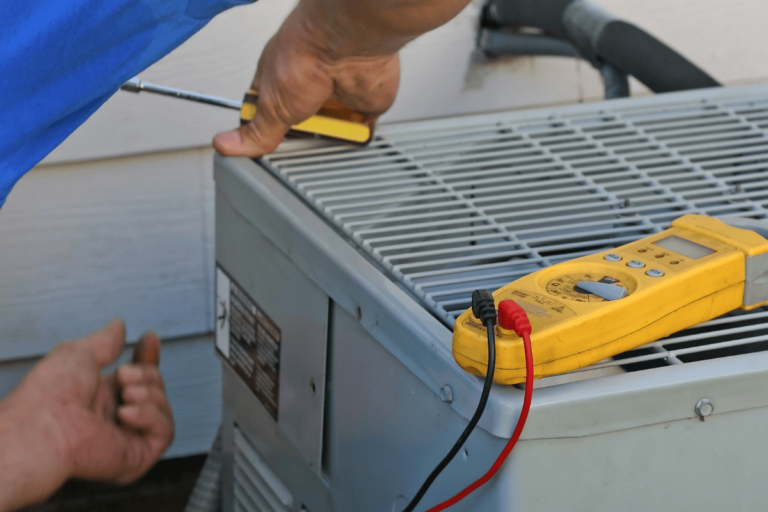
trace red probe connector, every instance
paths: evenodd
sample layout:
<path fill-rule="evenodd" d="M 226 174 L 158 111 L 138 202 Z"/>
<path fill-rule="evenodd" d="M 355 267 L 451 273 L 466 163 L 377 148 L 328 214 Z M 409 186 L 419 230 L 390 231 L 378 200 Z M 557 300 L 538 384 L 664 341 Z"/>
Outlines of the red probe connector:
<path fill-rule="evenodd" d="M 526 313 L 514 300 L 504 300 L 499 303 L 498 310 L 498 324 L 503 328 L 507 330 L 513 330 L 521 339 L 525 334 L 530 335 L 532 329 Z"/>

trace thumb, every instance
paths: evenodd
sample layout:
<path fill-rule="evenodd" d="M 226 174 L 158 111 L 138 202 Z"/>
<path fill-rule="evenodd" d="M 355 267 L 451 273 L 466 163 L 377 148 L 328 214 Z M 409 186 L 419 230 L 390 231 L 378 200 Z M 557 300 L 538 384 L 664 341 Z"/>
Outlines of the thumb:
<path fill-rule="evenodd" d="M 247 156 L 253 158 L 259 157 L 274 151 L 278 146 L 290 128 L 289 124 L 265 114 L 260 108 L 251 122 L 236 129 L 228 132 L 224 132 L 216 135 L 213 142 L 214 148 L 220 153 L 227 156 Z"/>
<path fill-rule="evenodd" d="M 80 342 L 85 349 L 92 353 L 96 361 L 100 367 L 104 367 L 115 361 L 120 354 L 123 348 L 125 340 L 125 325 L 120 319 L 114 319 L 105 328 L 91 335 Z"/>

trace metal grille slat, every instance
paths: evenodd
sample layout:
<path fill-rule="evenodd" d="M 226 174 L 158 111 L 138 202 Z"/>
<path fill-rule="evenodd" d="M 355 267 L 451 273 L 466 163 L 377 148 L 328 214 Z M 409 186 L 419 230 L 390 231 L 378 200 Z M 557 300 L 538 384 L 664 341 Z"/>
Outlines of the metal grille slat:
<path fill-rule="evenodd" d="M 694 91 L 682 94 L 527 112 L 497 113 L 381 127 L 373 143 L 365 148 L 351 148 L 324 142 L 289 142 L 263 160 L 269 169 L 366 252 L 394 280 L 399 282 L 448 326 L 469 304 L 469 292 L 478 284 L 500 286 L 540 268 L 586 254 L 621 245 L 666 228 L 673 219 L 690 212 L 714 216 L 736 215 L 764 219 L 768 198 L 768 85 L 747 88 Z M 768 312 L 738 313 L 706 324 L 710 334 L 699 328 L 648 345 L 597 367 L 657 364 L 677 364 L 728 351 L 768 349 L 768 328 L 763 335 L 759 322 L 768 319 Z"/>

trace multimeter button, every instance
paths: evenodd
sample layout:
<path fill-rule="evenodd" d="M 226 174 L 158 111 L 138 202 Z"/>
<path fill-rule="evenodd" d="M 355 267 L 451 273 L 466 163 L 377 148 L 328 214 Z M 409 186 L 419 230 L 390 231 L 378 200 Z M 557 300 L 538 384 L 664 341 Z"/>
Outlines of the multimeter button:
<path fill-rule="evenodd" d="M 628 266 L 632 268 L 642 268 L 646 266 L 643 262 L 636 260 L 632 260 L 627 263 L 627 267 Z"/>
<path fill-rule="evenodd" d="M 617 254 L 609 253 L 604 256 L 604 259 L 608 261 L 618 261 L 623 260 L 621 256 Z"/>
<path fill-rule="evenodd" d="M 605 283 L 590 281 L 581 281 L 576 286 L 577 289 L 584 292 L 596 295 L 606 300 L 611 301 L 623 298 L 629 295 L 628 291 L 624 288 L 616 285 Z"/>
<path fill-rule="evenodd" d="M 664 272 L 660 270 L 656 269 L 649 269 L 646 273 L 648 276 L 653 277 L 660 277 L 664 275 Z"/>

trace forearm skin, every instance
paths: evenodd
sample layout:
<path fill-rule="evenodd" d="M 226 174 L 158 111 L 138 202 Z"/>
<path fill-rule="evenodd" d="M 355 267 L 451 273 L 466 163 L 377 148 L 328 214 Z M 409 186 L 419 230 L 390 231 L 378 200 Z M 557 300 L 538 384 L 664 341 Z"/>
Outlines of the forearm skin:
<path fill-rule="evenodd" d="M 325 53 L 337 59 L 343 59 L 351 57 L 370 57 L 390 55 L 396 52 L 409 42 L 424 33 L 439 27 L 454 17 L 468 4 L 470 0 L 302 0 L 292 14 L 290 22 L 301 23 L 307 34 L 315 34 L 314 40 L 326 42 Z"/>

